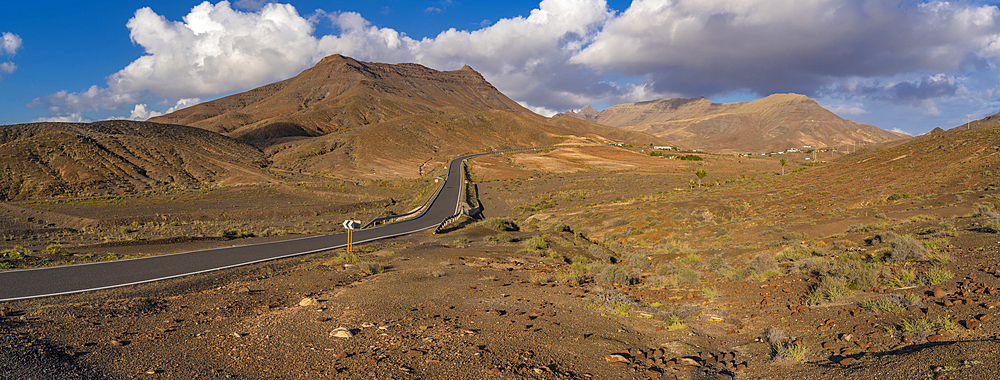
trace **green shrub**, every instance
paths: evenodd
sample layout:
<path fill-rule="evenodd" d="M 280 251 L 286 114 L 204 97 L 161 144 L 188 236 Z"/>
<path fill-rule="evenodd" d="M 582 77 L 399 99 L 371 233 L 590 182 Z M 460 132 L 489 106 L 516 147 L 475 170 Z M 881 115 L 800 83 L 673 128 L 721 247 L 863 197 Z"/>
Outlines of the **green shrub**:
<path fill-rule="evenodd" d="M 547 249 L 548 245 L 544 238 L 540 236 L 536 236 L 524 242 L 524 248 L 529 251 L 539 251 Z"/>
<path fill-rule="evenodd" d="M 912 197 L 912 195 L 908 193 L 895 193 L 888 197 L 889 202 L 890 201 L 894 201 L 902 199 L 907 199 Z"/>
<path fill-rule="evenodd" d="M 701 282 L 701 272 L 691 269 L 685 269 L 680 271 L 676 275 L 677 282 L 680 284 L 693 284 Z"/>
<path fill-rule="evenodd" d="M 702 288 L 703 297 L 709 302 L 714 302 L 717 298 L 721 296 L 721 292 L 716 288 L 706 287 Z"/>
<path fill-rule="evenodd" d="M 887 312 L 896 313 L 901 312 L 905 309 L 901 305 L 888 298 L 883 298 L 881 299 L 875 299 L 862 302 L 860 306 L 870 312 Z"/>
<path fill-rule="evenodd" d="M 39 253 L 48 254 L 59 254 L 66 255 L 67 253 L 62 251 L 62 246 L 58 244 L 52 243 Z"/>
<path fill-rule="evenodd" d="M 556 277 L 560 282 L 568 284 L 582 284 L 582 279 L 577 271 L 572 270 L 570 271 L 560 272 L 556 274 Z"/>
<path fill-rule="evenodd" d="M 789 343 L 784 343 L 776 345 L 775 349 L 775 354 L 774 361 L 793 361 L 799 363 L 804 363 L 808 354 L 811 350 L 804 345 L 800 345 Z"/>
<path fill-rule="evenodd" d="M 231 239 L 254 237 L 255 235 L 249 232 L 245 232 L 239 229 L 228 229 L 219 233 L 219 236 L 224 238 Z"/>
<path fill-rule="evenodd" d="M 946 269 L 939 267 L 935 266 L 928 270 L 923 274 L 923 282 L 927 285 L 936 285 L 944 281 L 952 278 L 953 276 L 952 272 Z"/>
<path fill-rule="evenodd" d="M 514 221 L 508 220 L 504 218 L 488 218 L 478 223 L 481 226 L 497 231 L 519 231 L 519 227 Z"/>
<path fill-rule="evenodd" d="M 958 330 L 958 325 L 951 321 L 951 316 L 941 315 L 933 319 L 924 318 L 914 319 L 906 319 L 902 321 L 895 327 L 895 331 L 904 336 L 910 336 L 913 341 L 918 342 L 933 334 L 943 330 L 953 332 Z"/>
<path fill-rule="evenodd" d="M 334 259 L 334 261 L 341 264 L 348 263 L 355 263 L 359 261 L 359 257 L 356 254 L 345 251 L 340 251 Z"/>
<path fill-rule="evenodd" d="M 24 246 L 17 245 L 10 249 L 4 250 L 0 253 L 3 257 L 7 257 L 13 259 L 19 259 L 29 255 L 33 252 L 29 249 L 22 247 Z"/>
<path fill-rule="evenodd" d="M 551 281 L 551 277 L 547 275 L 539 274 L 532 274 L 529 279 L 532 283 L 537 284 L 546 284 L 550 282 Z"/>
<path fill-rule="evenodd" d="M 366 274 L 371 275 L 385 272 L 385 268 L 380 264 L 376 262 L 370 261 L 361 261 L 356 264 L 359 269 Z"/>
<path fill-rule="evenodd" d="M 1000 217 L 995 219 L 991 219 L 984 222 L 981 230 L 984 232 L 995 233 L 1000 233 Z"/>
<path fill-rule="evenodd" d="M 604 284 L 632 285 L 635 280 L 624 267 L 617 265 L 610 265 L 603 268 L 603 270 L 596 276 L 595 280 L 599 283 Z"/>
<path fill-rule="evenodd" d="M 1000 213 L 996 212 L 992 203 L 977 203 L 972 206 L 976 207 L 976 211 L 973 216 L 978 217 L 993 219 L 1000 218 Z"/>
<path fill-rule="evenodd" d="M 820 282 L 814 286 L 811 292 L 807 296 L 807 301 L 811 304 L 815 305 L 825 302 L 832 302 L 838 300 L 848 294 L 850 291 L 845 280 L 841 278 L 828 275 L 821 278 Z"/>
<path fill-rule="evenodd" d="M 895 287 L 900 288 L 915 284 L 917 278 L 915 274 L 912 270 L 906 269 L 899 269 L 890 279 L 888 285 Z"/>
<path fill-rule="evenodd" d="M 885 255 L 885 261 L 892 263 L 900 263 L 912 260 L 921 260 L 928 256 L 929 252 L 927 248 L 919 241 L 911 236 L 901 236 L 889 241 L 890 248 Z"/>

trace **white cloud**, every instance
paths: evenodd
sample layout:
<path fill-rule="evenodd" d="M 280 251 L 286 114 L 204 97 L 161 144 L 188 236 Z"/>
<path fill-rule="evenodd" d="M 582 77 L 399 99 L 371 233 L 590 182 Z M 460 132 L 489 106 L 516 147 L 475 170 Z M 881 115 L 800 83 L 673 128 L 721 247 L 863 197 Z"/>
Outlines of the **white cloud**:
<path fill-rule="evenodd" d="M 266 4 L 256 12 L 243 12 L 232 9 L 229 2 L 223 1 L 215 5 L 205 2 L 196 6 L 180 21 L 170 21 L 147 7 L 137 10 L 127 24 L 132 41 L 145 49 L 145 54 L 108 78 L 107 88 L 94 87 L 82 93 L 62 91 L 37 100 L 32 103 L 61 111 L 68 109 L 80 111 L 97 109 L 116 110 L 126 105 L 139 103 L 139 99 L 150 96 L 177 98 L 190 98 L 242 90 L 293 76 L 326 55 L 318 49 L 318 39 L 313 36 L 313 24 L 298 14 L 292 5 Z"/>
<path fill-rule="evenodd" d="M 148 105 L 144 103 L 136 104 L 133 108 L 128 117 L 121 117 L 124 119 L 140 121 L 144 121 L 151 118 L 174 112 L 180 109 L 186 108 L 190 106 L 195 105 L 202 101 L 198 98 L 184 98 L 179 100 L 171 107 L 162 112 L 151 109 Z"/>
<path fill-rule="evenodd" d="M 85 117 L 80 113 L 71 113 L 73 114 L 55 116 L 51 117 L 47 117 L 39 118 L 32 121 L 34 122 L 72 122 L 85 123 L 93 121 Z"/>
<path fill-rule="evenodd" d="M 869 113 L 863 108 L 858 106 L 838 105 L 836 106 L 829 107 L 829 110 L 834 113 L 840 115 L 859 115 Z"/>
<path fill-rule="evenodd" d="M 152 117 L 160 116 L 164 114 L 159 112 L 147 109 L 147 104 L 137 104 L 133 109 L 127 119 L 131 120 L 144 121 Z"/>
<path fill-rule="evenodd" d="M 522 106 L 530 110 L 535 113 L 543 116 L 550 117 L 558 113 L 558 111 L 553 110 L 543 107 L 539 107 L 533 106 L 523 102 L 517 102 Z"/>
<path fill-rule="evenodd" d="M 834 112 L 850 115 L 877 113 L 877 102 L 917 107 L 928 114 L 947 112 L 951 104 L 940 99 L 963 97 L 964 86 L 955 76 L 963 72 L 987 72 L 1000 66 L 1000 8 L 968 2 L 882 2 L 866 0 L 636 0 L 622 13 L 609 9 L 605 0 L 543 0 L 528 15 L 487 22 L 475 30 L 448 29 L 435 36 L 416 40 L 392 28 L 375 26 L 358 13 L 317 11 L 304 18 L 292 5 L 268 3 L 264 0 L 237 0 L 234 7 L 228 2 L 200 3 L 179 21 L 168 20 L 150 8 L 139 9 L 127 23 L 132 39 L 146 53 L 108 78 L 107 85 L 78 93 L 62 91 L 32 102 L 60 114 L 100 109 L 133 111 L 140 115 L 167 111 L 149 105 L 165 106 L 180 98 L 204 98 L 246 89 L 293 76 L 325 56 L 337 53 L 368 61 L 418 63 L 440 70 L 451 70 L 469 64 L 509 97 L 544 112 L 577 108 L 587 104 L 609 104 L 672 97 L 710 96 L 737 92 L 765 95 L 781 91 L 820 95 L 843 105 Z M 315 25 L 328 22 L 337 32 L 329 35 L 315 36 Z M 450 1 L 427 4 L 444 11 Z M 22 45 L 18 37 L 11 49 L 15 52 Z M 166 104 L 153 98 L 173 99 Z"/>
<path fill-rule="evenodd" d="M 708 95 L 745 89 L 764 94 L 782 91 L 808 92 L 833 79 L 855 76 L 866 78 L 891 75 L 917 70 L 949 71 L 959 69 L 977 57 L 1000 57 L 1000 17 L 1000 11 L 993 5 L 974 6 L 963 3 L 932 2 L 920 5 L 860 0 L 825 0 L 803 1 L 771 0 L 743 1 L 663 0 L 635 0 L 629 9 L 606 24 L 593 42 L 576 54 L 570 62 L 584 64 L 606 72 L 649 76 L 652 86 L 661 91 L 665 89 L 692 95 Z"/>
<path fill-rule="evenodd" d="M 108 85 L 117 92 L 139 92 L 148 91 L 156 95 L 176 97 L 189 97 L 228 92 L 292 76 L 320 58 L 316 40 L 312 35 L 314 28 L 309 21 L 299 15 L 292 5 L 267 4 L 258 12 L 242 12 L 232 9 L 227 1 L 215 5 L 205 2 L 194 7 L 182 22 L 170 22 L 147 7 L 136 11 L 135 16 L 127 23 L 133 41 L 145 48 L 146 54 L 109 78 Z"/>
<path fill-rule="evenodd" d="M 53 113 L 60 114 L 83 111 L 116 110 L 124 104 L 134 104 L 138 102 L 140 94 L 132 92 L 117 92 L 107 88 L 103 88 L 93 85 L 87 91 L 76 93 L 71 93 L 65 90 L 60 91 L 42 98 L 36 99 L 28 105 L 32 107 L 43 107 Z"/>
<path fill-rule="evenodd" d="M 21 48 L 23 41 L 20 36 L 9 32 L 3 32 L 2 35 L 2 40 L 0 44 L 0 55 L 14 55 Z"/>
<path fill-rule="evenodd" d="M 7 55 L 14 56 L 21 47 L 22 47 L 23 41 L 18 35 L 8 32 L 4 32 L 0 37 L 0 56 Z M 10 74 L 16 71 L 18 66 L 11 61 L 7 61 L 5 62 L 0 62 L 0 74 Z M 3 75 L 0 75 L 0 81 L 3 81 Z"/>

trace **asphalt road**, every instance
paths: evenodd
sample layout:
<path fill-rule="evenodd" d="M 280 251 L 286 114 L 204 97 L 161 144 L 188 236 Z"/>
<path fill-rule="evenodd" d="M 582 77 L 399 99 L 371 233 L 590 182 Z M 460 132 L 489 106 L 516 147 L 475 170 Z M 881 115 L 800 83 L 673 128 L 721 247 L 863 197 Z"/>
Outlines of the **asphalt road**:
<path fill-rule="evenodd" d="M 203 250 L 107 262 L 0 272 L 0 302 L 75 293 L 130 285 L 179 277 L 288 257 L 319 252 L 346 246 L 347 232 L 334 234 L 306 237 L 283 241 Z M 446 180 L 425 212 L 417 218 L 367 229 L 354 231 L 354 244 L 408 234 L 436 227 L 445 219 L 457 213 L 463 178 L 461 174 L 462 164 L 468 158 L 502 152 L 491 152 L 459 157 L 450 161 Z M 518 149 L 503 152 L 526 150 Z"/>

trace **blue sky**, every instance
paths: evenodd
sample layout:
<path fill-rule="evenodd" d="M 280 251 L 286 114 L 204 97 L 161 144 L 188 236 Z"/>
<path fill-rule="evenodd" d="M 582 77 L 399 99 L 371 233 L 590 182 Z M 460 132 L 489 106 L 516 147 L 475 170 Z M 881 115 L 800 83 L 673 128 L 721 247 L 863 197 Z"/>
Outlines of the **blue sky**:
<path fill-rule="evenodd" d="M 468 63 L 511 98 L 544 115 L 591 105 L 599 110 L 619 103 L 670 97 L 706 97 L 716 102 L 747 101 L 775 93 L 803 93 L 845 118 L 916 135 L 938 126 L 947 128 L 1000 112 L 1000 8 L 987 2 L 935 2 L 848 0 L 638 0 L 634 1 L 564 0 L 487 2 L 439 1 L 296 1 L 281 3 L 240 0 L 231 2 L 166 1 L 119 1 L 95 6 L 83 1 L 11 2 L 0 15 L 0 125 L 49 120 L 88 121 L 115 118 L 142 119 L 293 76 L 327 55 L 338 53 L 366 61 L 419 63 L 438 70 L 454 70 Z"/>

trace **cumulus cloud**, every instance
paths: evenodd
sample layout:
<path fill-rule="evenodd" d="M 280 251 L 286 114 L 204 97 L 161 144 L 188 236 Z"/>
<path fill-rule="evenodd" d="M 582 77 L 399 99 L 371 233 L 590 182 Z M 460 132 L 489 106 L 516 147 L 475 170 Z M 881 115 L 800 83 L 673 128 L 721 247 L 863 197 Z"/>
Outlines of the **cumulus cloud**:
<path fill-rule="evenodd" d="M 18 35 L 8 32 L 3 32 L 2 35 L 2 44 L 0 44 L 0 54 L 13 55 L 21 48 L 23 41 Z"/>
<path fill-rule="evenodd" d="M 314 27 L 290 5 L 267 4 L 257 13 L 240 12 L 231 8 L 228 2 L 223 1 L 215 5 L 206 2 L 194 7 L 182 22 L 170 22 L 147 7 L 140 9 L 127 24 L 134 42 L 144 47 L 146 54 L 111 76 L 107 82 L 116 92 L 136 92 L 149 91 L 157 95 L 177 97 L 188 97 L 220 93 L 243 89 L 247 86 L 283 79 L 296 74 L 311 62 L 318 60 L 317 41 L 313 36 Z"/>
<path fill-rule="evenodd" d="M 949 97 L 965 91 L 957 82 L 955 78 L 943 74 L 939 74 L 914 80 L 887 81 L 883 79 L 865 80 L 857 80 L 844 84 L 832 91 L 851 96 L 855 98 L 862 98 L 883 101 L 896 104 L 906 104 L 927 106 L 933 108 L 928 102 L 936 98 Z"/>
<path fill-rule="evenodd" d="M 69 122 L 86 123 L 93 121 L 85 117 L 80 113 L 70 113 L 72 114 L 48 117 L 44 117 L 33 120 L 33 122 Z"/>
<path fill-rule="evenodd" d="M 676 91 L 690 96 L 716 94 L 745 89 L 762 94 L 786 91 L 809 93 L 836 78 L 889 76 L 916 70 L 946 71 L 959 69 L 978 57 L 1000 58 L 1000 11 L 993 5 L 973 6 L 963 2 L 933 2 L 918 4 L 894 1 L 838 0 L 791 1 L 783 0 L 736 1 L 666 0 L 635 0 L 629 9 L 606 24 L 593 42 L 574 55 L 570 62 L 584 64 L 606 72 L 648 76 L 654 89 Z"/>
<path fill-rule="evenodd" d="M 265 4 L 256 12 L 243 12 L 233 9 L 228 2 L 222 1 L 215 5 L 205 2 L 196 6 L 180 21 L 170 21 L 147 7 L 137 10 L 127 24 L 132 41 L 144 48 L 145 54 L 108 78 L 106 88 L 94 87 L 80 94 L 62 91 L 37 100 L 32 104 L 63 112 L 67 110 L 117 110 L 124 106 L 137 104 L 140 99 L 150 96 L 189 98 L 235 91 L 291 77 L 326 55 L 318 49 L 318 39 L 313 36 L 313 24 L 298 14 L 295 8 L 286 4 Z"/>
<path fill-rule="evenodd" d="M 6 55 L 11 56 L 15 55 L 20 48 L 22 47 L 23 41 L 20 36 L 9 32 L 4 32 L 0 37 L 0 56 Z M 0 74 L 10 74 L 17 70 L 17 65 L 10 61 L 0 62 Z M 3 80 L 3 76 L 0 75 L 0 80 Z"/>
<path fill-rule="evenodd" d="M 29 107 L 42 107 L 53 113 L 62 114 L 83 111 L 116 110 L 124 104 L 134 104 L 138 102 L 141 96 L 137 93 L 131 92 L 118 92 L 114 90 L 93 85 L 88 90 L 81 92 L 71 92 L 64 90 L 55 93 L 35 100 L 29 103 Z"/>
<path fill-rule="evenodd" d="M 864 108 L 857 106 L 838 105 L 834 106 L 828 107 L 829 110 L 834 113 L 840 115 L 859 115 L 869 113 Z"/>
<path fill-rule="evenodd" d="M 156 111 L 151 108 L 145 103 L 136 104 L 128 117 L 124 117 L 123 119 L 142 121 L 155 117 L 171 113 L 177 110 L 198 104 L 202 101 L 198 98 L 185 98 L 177 101 L 173 106 L 162 112 Z"/>
<path fill-rule="evenodd" d="M 155 111 L 148 109 L 148 106 L 144 103 L 135 105 L 135 106 L 127 119 L 132 120 L 144 121 L 150 118 L 163 115 L 163 113 Z"/>
<path fill-rule="evenodd" d="M 709 0 L 635 0 L 623 13 L 610 9 L 605 0 L 543 0 L 527 15 L 483 23 L 477 30 L 448 29 L 433 37 L 414 39 L 392 28 L 376 26 L 359 13 L 317 11 L 303 17 L 292 5 L 269 3 L 265 0 L 238 0 L 233 6 L 228 2 L 198 4 L 180 21 L 169 20 L 149 8 L 139 9 L 127 23 L 131 37 L 146 53 L 108 78 L 107 85 L 78 93 L 64 91 L 36 100 L 34 104 L 62 114 L 98 109 L 131 111 L 135 117 L 170 111 L 154 98 L 202 98 L 246 89 L 293 76 L 325 56 L 337 53 L 368 61 L 418 63 L 440 70 L 451 70 L 469 64 L 509 97 L 541 112 L 578 108 L 588 104 L 610 104 L 666 97 L 710 96 L 738 92 L 765 95 L 778 92 L 794 92 L 824 96 L 846 105 L 835 111 L 852 116 L 872 111 L 856 105 L 861 100 L 926 108 L 925 114 L 939 113 L 940 100 L 966 91 L 953 74 L 964 71 L 991 70 L 1000 62 L 1000 8 L 965 2 L 926 2 L 851 0 Z M 317 37 L 314 27 L 322 23 L 333 27 L 334 33 Z M 444 11 L 449 0 L 428 5 Z"/>

